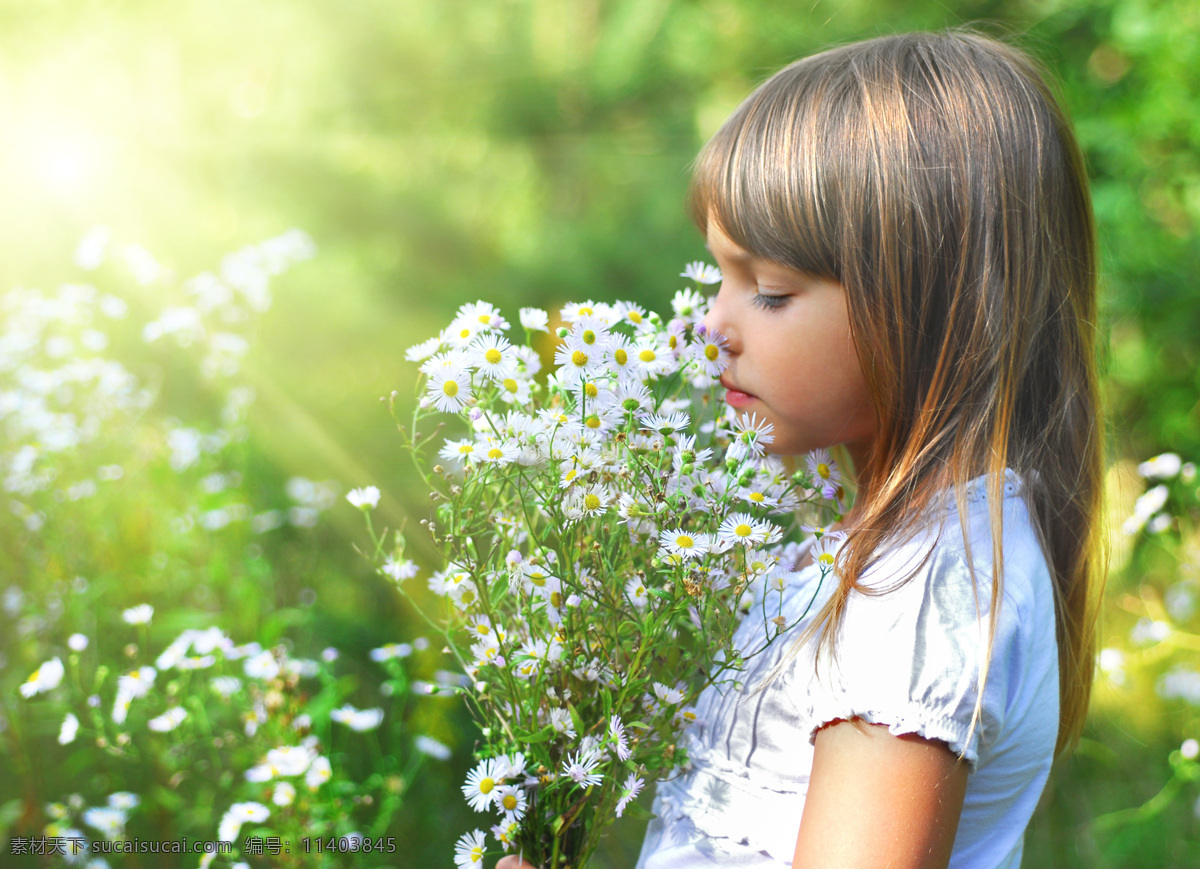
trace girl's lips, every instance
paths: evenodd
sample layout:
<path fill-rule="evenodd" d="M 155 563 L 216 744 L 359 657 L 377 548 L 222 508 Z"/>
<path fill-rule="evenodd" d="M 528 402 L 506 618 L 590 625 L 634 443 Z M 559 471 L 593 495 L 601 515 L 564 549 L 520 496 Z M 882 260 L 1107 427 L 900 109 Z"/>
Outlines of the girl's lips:
<path fill-rule="evenodd" d="M 728 405 L 735 407 L 742 407 L 748 405 L 756 400 L 756 396 L 726 384 L 722 383 L 726 390 L 725 400 Z"/>

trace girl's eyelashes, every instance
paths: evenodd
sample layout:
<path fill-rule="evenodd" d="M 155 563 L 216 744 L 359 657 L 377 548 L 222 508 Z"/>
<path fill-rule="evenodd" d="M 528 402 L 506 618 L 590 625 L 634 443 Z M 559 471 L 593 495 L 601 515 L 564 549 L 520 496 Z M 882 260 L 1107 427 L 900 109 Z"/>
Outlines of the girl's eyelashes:
<path fill-rule="evenodd" d="M 786 305 L 790 297 L 786 295 L 771 295 L 755 292 L 751 300 L 753 304 L 764 310 L 778 310 Z"/>

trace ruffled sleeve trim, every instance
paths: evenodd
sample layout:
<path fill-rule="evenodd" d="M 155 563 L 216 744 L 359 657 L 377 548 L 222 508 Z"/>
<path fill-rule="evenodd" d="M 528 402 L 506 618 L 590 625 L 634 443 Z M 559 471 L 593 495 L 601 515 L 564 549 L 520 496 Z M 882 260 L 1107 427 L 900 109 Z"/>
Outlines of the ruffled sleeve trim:
<path fill-rule="evenodd" d="M 828 700 L 813 707 L 808 715 L 810 744 L 815 744 L 816 734 L 822 727 L 839 720 L 861 719 L 867 723 L 886 726 L 892 735 L 916 734 L 924 738 L 945 742 L 952 752 L 966 760 L 973 773 L 978 763 L 978 724 L 974 730 L 939 710 L 931 709 L 915 702 L 887 711 L 858 707 L 847 701 Z"/>

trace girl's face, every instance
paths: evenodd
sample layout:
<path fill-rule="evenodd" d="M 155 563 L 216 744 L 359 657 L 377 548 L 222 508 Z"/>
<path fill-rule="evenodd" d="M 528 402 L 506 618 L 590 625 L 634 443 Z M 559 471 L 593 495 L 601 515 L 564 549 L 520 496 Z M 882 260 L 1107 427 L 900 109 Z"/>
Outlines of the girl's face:
<path fill-rule="evenodd" d="M 708 222 L 707 245 L 722 271 L 723 280 L 703 324 L 726 337 L 731 360 L 721 380 L 727 391 L 726 402 L 739 413 L 755 414 L 774 424 L 774 441 L 769 447 L 770 452 L 791 455 L 844 443 L 860 471 L 876 434 L 876 422 L 862 368 L 852 342 L 845 292 L 841 284 L 756 257 L 735 244 L 712 218 Z"/>

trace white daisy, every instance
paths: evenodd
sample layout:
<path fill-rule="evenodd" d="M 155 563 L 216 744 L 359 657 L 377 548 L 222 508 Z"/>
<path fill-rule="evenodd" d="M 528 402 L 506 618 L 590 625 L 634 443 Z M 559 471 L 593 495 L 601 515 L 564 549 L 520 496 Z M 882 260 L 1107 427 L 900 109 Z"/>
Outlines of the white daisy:
<path fill-rule="evenodd" d="M 444 342 L 457 349 L 466 349 L 487 327 L 476 321 L 456 319 L 451 324 L 440 336 Z"/>
<path fill-rule="evenodd" d="M 449 760 L 452 755 L 450 747 L 427 735 L 417 735 L 414 739 L 413 744 L 413 748 L 422 754 L 441 761 Z"/>
<path fill-rule="evenodd" d="M 60 658 L 54 657 L 37 668 L 20 687 L 21 696 L 29 698 L 41 693 L 45 693 L 57 687 L 61 682 L 65 671 Z"/>
<path fill-rule="evenodd" d="M 834 571 L 838 552 L 845 539 L 845 534 L 841 532 L 832 532 L 824 535 L 813 544 L 811 551 L 813 562 L 818 566 L 823 577 Z"/>
<path fill-rule="evenodd" d="M 408 348 L 405 353 L 405 360 L 411 362 L 421 362 L 429 358 L 441 350 L 444 345 L 441 336 L 434 336 L 434 337 Z"/>
<path fill-rule="evenodd" d="M 751 546 L 764 542 L 768 535 L 768 524 L 755 519 L 748 514 L 739 512 L 726 517 L 722 522 L 717 531 L 717 539 L 720 544 L 727 547 L 736 545 Z"/>
<path fill-rule="evenodd" d="M 594 316 L 583 316 L 574 322 L 569 337 L 576 338 L 581 345 L 592 350 L 602 353 L 609 347 L 610 331 L 607 324 Z"/>
<path fill-rule="evenodd" d="M 497 790 L 495 802 L 496 808 L 504 813 L 505 821 L 509 823 L 520 820 L 525 815 L 526 803 L 524 789 L 510 785 L 504 785 Z"/>
<path fill-rule="evenodd" d="M 740 414 L 732 421 L 733 439 L 727 454 L 739 460 L 748 456 L 757 458 L 765 455 L 765 446 L 774 441 L 773 425 L 764 419 L 759 421 L 757 414 Z"/>
<path fill-rule="evenodd" d="M 645 309 L 641 306 L 635 303 L 629 302 L 622 302 L 618 304 L 617 312 L 619 316 L 618 319 L 623 320 L 631 324 L 639 331 L 644 331 L 653 327 Z"/>
<path fill-rule="evenodd" d="M 707 551 L 709 543 L 707 535 L 678 528 L 661 531 L 659 535 L 660 551 L 664 550 L 670 554 L 679 556 L 685 559 L 702 557 Z"/>
<path fill-rule="evenodd" d="M 354 731 L 363 732 L 378 728 L 382 722 L 384 715 L 383 709 L 378 707 L 367 709 L 359 710 L 348 703 L 337 709 L 333 710 L 330 714 L 331 720 L 344 724 Z"/>
<path fill-rule="evenodd" d="M 109 841 L 113 841 L 124 835 L 127 814 L 123 811 L 110 807 L 92 807 L 85 810 L 82 814 L 82 821 L 102 834 Z"/>
<path fill-rule="evenodd" d="M 394 556 L 387 556 L 381 568 L 383 574 L 398 582 L 415 577 L 418 572 L 417 566 L 412 560 L 398 558 Z"/>
<path fill-rule="evenodd" d="M 472 390 L 469 377 L 463 369 L 449 368 L 430 374 L 425 399 L 440 411 L 447 413 L 455 412 L 463 408 L 472 395 Z"/>
<path fill-rule="evenodd" d="M 175 706 L 160 715 L 147 721 L 147 727 L 151 730 L 157 732 L 168 732 L 177 728 L 187 716 L 187 712 L 181 707 Z"/>
<path fill-rule="evenodd" d="M 687 428 L 690 423 L 690 417 L 685 413 L 680 412 L 666 415 L 652 414 L 641 417 L 640 421 L 644 429 L 656 431 L 664 435 L 672 435 Z"/>
<path fill-rule="evenodd" d="M 503 770 L 498 768 L 498 760 L 493 758 L 483 760 L 473 769 L 469 772 L 466 781 L 461 787 L 464 796 L 475 811 L 485 811 L 494 804 L 497 794 L 497 789 L 501 783 L 503 778 L 500 774 Z"/>
<path fill-rule="evenodd" d="M 272 801 L 275 805 L 283 807 L 291 805 L 294 801 L 296 796 L 296 791 L 295 786 L 288 782 L 281 781 L 276 783 L 272 795 Z"/>
<path fill-rule="evenodd" d="M 61 725 L 58 740 L 59 744 L 64 745 L 72 743 L 75 739 L 79 728 L 79 719 L 72 713 L 67 713 Z"/>
<path fill-rule="evenodd" d="M 717 378 L 729 367 L 729 355 L 727 342 L 724 336 L 717 332 L 707 331 L 701 335 L 697 329 L 698 339 L 689 348 L 691 357 L 698 367 L 707 375 L 712 378 Z"/>
<path fill-rule="evenodd" d="M 480 300 L 473 303 L 469 303 L 460 307 L 455 318 L 455 322 L 468 322 L 478 324 L 482 329 L 501 330 L 507 330 L 509 326 L 508 322 L 491 303 Z"/>
<path fill-rule="evenodd" d="M 640 610 L 644 608 L 648 600 L 648 593 L 646 588 L 644 579 L 636 576 L 628 581 L 625 586 L 625 593 L 634 607 Z"/>
<path fill-rule="evenodd" d="M 380 498 L 380 490 L 374 486 L 370 486 L 363 488 L 356 488 L 347 493 L 346 498 L 349 503 L 353 506 L 362 509 L 370 509 L 377 506 Z"/>
<path fill-rule="evenodd" d="M 696 323 L 703 319 L 708 310 L 708 304 L 706 298 L 694 289 L 688 288 L 677 291 L 672 300 L 672 309 L 677 317 L 689 323 Z"/>
<path fill-rule="evenodd" d="M 695 449 L 696 435 L 681 437 L 673 454 L 673 464 L 677 473 L 688 474 L 693 473 L 697 464 L 702 465 L 712 457 L 713 452 L 709 447 L 699 450 Z"/>
<path fill-rule="evenodd" d="M 486 438 L 477 444 L 476 454 L 480 462 L 502 466 L 510 464 L 516 461 L 519 456 L 519 451 L 515 445 L 511 443 L 497 440 L 493 438 Z"/>
<path fill-rule="evenodd" d="M 609 718 L 609 735 L 612 742 L 613 749 L 618 759 L 623 762 L 629 759 L 631 752 L 623 723 L 618 715 L 614 714 Z"/>
<path fill-rule="evenodd" d="M 147 624 L 151 621 L 154 611 L 152 606 L 148 604 L 143 604 L 131 608 L 125 609 L 122 613 L 122 620 L 131 625 Z"/>
<path fill-rule="evenodd" d="M 670 687 L 664 684 L 657 682 L 653 682 L 653 691 L 656 697 L 663 703 L 667 705 L 675 705 L 681 703 L 684 699 L 685 695 L 678 687 Z"/>
<path fill-rule="evenodd" d="M 560 314 L 563 320 L 568 323 L 572 324 L 585 317 L 596 317 L 602 312 L 605 306 L 596 303 L 590 300 L 580 303 L 569 303 L 561 308 Z"/>
<path fill-rule="evenodd" d="M 502 381 L 515 375 L 518 362 L 514 347 L 506 338 L 497 334 L 487 334 L 478 338 L 470 347 L 468 353 L 469 364 L 474 365 L 482 376 L 497 381 Z"/>
<path fill-rule="evenodd" d="M 455 846 L 455 864 L 458 869 L 482 869 L 485 851 L 486 835 L 482 830 L 476 829 L 471 832 L 463 834 L 458 840 Z"/>
<path fill-rule="evenodd" d="M 479 459 L 479 453 L 475 444 L 469 440 L 447 440 L 438 454 L 441 459 L 456 469 L 460 469 L 466 465 L 474 465 Z"/>
<path fill-rule="evenodd" d="M 507 403 L 525 406 L 530 402 L 532 395 L 532 388 L 529 381 L 521 378 L 510 376 L 502 379 L 497 382 L 500 398 Z"/>
<path fill-rule="evenodd" d="M 652 334 L 638 338 L 633 344 L 633 361 L 644 378 L 656 378 L 672 370 L 675 363 L 670 347 L 662 343 Z"/>
<path fill-rule="evenodd" d="M 827 449 L 818 449 L 809 453 L 806 457 L 806 465 L 814 481 L 815 487 L 822 491 L 824 497 L 831 500 L 837 498 L 836 491 L 840 488 L 842 476 L 839 468 Z"/>
<path fill-rule="evenodd" d="M 680 276 L 693 280 L 700 284 L 709 285 L 719 283 L 723 280 L 719 267 L 699 261 L 694 261 L 687 264 Z"/>
<path fill-rule="evenodd" d="M 222 817 L 219 823 L 217 835 L 217 840 L 233 842 L 244 823 L 260 823 L 266 820 L 270 815 L 270 810 L 264 805 L 254 802 L 234 803 Z"/>
<path fill-rule="evenodd" d="M 594 772 L 601 759 L 599 753 L 592 749 L 580 749 L 574 757 L 568 756 L 563 762 L 563 774 L 580 786 L 589 787 L 601 784 L 603 780 L 603 774 Z"/>
<path fill-rule="evenodd" d="M 305 775 L 305 784 L 311 790 L 316 790 L 322 784 L 328 781 L 332 778 L 332 769 L 331 764 L 328 758 L 323 756 L 319 756 L 314 759 Z"/>
<path fill-rule="evenodd" d="M 626 524 L 632 526 L 655 515 L 653 509 L 642 499 L 626 493 L 619 494 L 616 510 L 622 524 Z"/>
<path fill-rule="evenodd" d="M 455 350 L 433 356 L 422 363 L 419 369 L 421 373 L 427 376 L 450 369 L 461 370 L 468 367 L 466 353 Z"/>
<path fill-rule="evenodd" d="M 563 384 L 574 384 L 589 378 L 599 367 L 602 362 L 606 348 L 585 345 L 573 334 L 566 337 L 555 349 L 554 363 L 560 367 L 556 373 Z"/>
<path fill-rule="evenodd" d="M 634 773 L 630 773 L 622 787 L 622 795 L 615 807 L 615 814 L 617 818 L 621 817 L 627 805 L 639 795 L 644 786 L 644 781 Z"/>
<path fill-rule="evenodd" d="M 525 307 L 520 309 L 519 314 L 519 320 L 522 326 L 528 331 L 537 331 L 548 332 L 548 314 L 545 310 L 531 307 Z"/>

